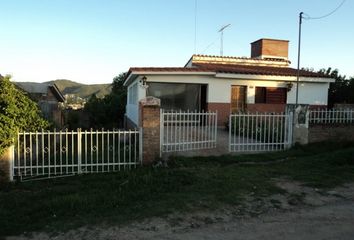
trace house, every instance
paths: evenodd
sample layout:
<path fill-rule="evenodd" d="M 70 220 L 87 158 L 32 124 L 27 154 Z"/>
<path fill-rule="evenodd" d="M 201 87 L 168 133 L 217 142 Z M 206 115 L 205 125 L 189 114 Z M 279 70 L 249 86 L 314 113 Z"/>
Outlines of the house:
<path fill-rule="evenodd" d="M 147 96 L 153 96 L 161 99 L 161 107 L 167 110 L 218 111 L 218 124 L 222 125 L 231 113 L 239 111 L 260 112 L 281 112 L 285 111 L 286 104 L 296 104 L 297 69 L 291 68 L 288 56 L 288 49 L 289 41 L 273 39 L 260 39 L 251 43 L 251 57 L 235 57 L 200 55 L 193 55 L 184 67 L 133 67 L 128 70 L 124 84 L 128 89 L 126 111 L 126 121 L 131 126 L 137 126 L 139 122 L 138 102 Z M 327 103 L 329 84 L 335 80 L 323 74 L 302 70 L 299 73 L 298 104 L 308 104 L 312 107 L 326 107 Z"/>
<path fill-rule="evenodd" d="M 64 103 L 65 99 L 63 95 L 58 88 L 54 83 L 45 83 L 23 82 L 14 82 L 18 87 L 27 92 L 31 99 L 38 103 L 39 107 L 43 114 L 44 118 L 55 123 L 56 126 L 61 127 L 64 125 L 64 115 L 61 106 Z"/>

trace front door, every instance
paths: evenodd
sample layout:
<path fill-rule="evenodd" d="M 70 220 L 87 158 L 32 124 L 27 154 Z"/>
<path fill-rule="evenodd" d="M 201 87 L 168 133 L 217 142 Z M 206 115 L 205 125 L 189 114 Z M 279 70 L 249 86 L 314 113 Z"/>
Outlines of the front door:
<path fill-rule="evenodd" d="M 232 86 L 231 91 L 231 113 L 235 113 L 237 112 L 244 111 L 246 106 L 246 86 Z"/>

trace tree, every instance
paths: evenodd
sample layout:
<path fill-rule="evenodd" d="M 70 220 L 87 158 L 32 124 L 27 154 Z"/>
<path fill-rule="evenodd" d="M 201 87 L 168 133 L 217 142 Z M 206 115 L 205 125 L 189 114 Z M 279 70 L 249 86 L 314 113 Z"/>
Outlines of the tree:
<path fill-rule="evenodd" d="M 331 108 L 335 103 L 354 103 L 354 78 L 347 79 L 345 75 L 340 75 L 338 69 L 335 69 L 329 68 L 327 69 L 321 69 L 319 72 L 324 74 L 330 77 L 335 79 L 335 82 L 330 84 L 328 99 L 328 104 Z"/>
<path fill-rule="evenodd" d="M 36 103 L 31 100 L 23 91 L 16 88 L 14 84 L 10 80 L 11 76 L 6 76 L 4 77 L 0 76 L 0 154 L 2 154 L 4 150 L 12 144 L 13 144 L 15 138 L 18 131 L 35 131 L 49 127 L 49 123 L 41 117 L 41 113 Z"/>
<path fill-rule="evenodd" d="M 85 112 L 89 115 L 90 125 L 91 128 L 118 128 L 123 126 L 125 110 L 127 93 L 126 87 L 123 86 L 125 76 L 124 72 L 113 78 L 112 89 L 111 93 L 107 95 L 103 98 L 99 98 L 98 99 L 96 95 L 92 95 L 88 101 L 85 105 Z"/>
<path fill-rule="evenodd" d="M 112 109 L 117 115 L 118 120 L 120 123 L 120 125 L 123 125 L 127 98 L 127 87 L 123 86 L 125 79 L 125 77 L 127 73 L 122 73 L 113 78 L 112 91 L 111 95 L 112 99 L 112 103 L 115 104 L 114 108 Z"/>

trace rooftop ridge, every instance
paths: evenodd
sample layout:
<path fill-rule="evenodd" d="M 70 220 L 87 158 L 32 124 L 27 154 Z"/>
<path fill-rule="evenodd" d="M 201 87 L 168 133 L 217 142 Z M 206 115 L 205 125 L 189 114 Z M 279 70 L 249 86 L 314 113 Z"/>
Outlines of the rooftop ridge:
<path fill-rule="evenodd" d="M 246 57 L 228 56 L 211 55 L 197 54 L 193 54 L 192 57 L 205 57 L 214 58 L 218 58 L 223 59 L 221 58 L 232 59 L 249 60 L 258 61 L 262 61 L 279 62 L 286 62 L 290 63 L 290 61 L 283 58 L 263 58 L 265 59 L 257 58 Z"/>
<path fill-rule="evenodd" d="M 222 56 L 208 55 L 204 55 L 194 54 L 185 66 L 188 67 L 193 67 L 193 65 L 200 63 L 218 64 L 233 65 L 244 65 L 265 66 L 289 67 L 290 63 L 290 61 L 286 59 L 280 58 L 260 58 L 238 57 Z"/>

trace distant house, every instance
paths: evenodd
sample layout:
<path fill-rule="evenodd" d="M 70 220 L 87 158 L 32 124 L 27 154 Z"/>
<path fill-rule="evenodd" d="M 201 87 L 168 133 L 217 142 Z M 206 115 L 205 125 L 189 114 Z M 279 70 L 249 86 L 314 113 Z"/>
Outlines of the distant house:
<path fill-rule="evenodd" d="M 283 112 L 287 104 L 294 104 L 296 100 L 297 70 L 289 67 L 291 63 L 288 59 L 288 45 L 289 41 L 273 39 L 259 39 L 251 44 L 251 57 L 234 57 L 199 55 L 193 55 L 184 67 L 133 67 L 129 69 L 124 84 L 128 89 L 126 111 L 126 119 L 129 124 L 135 126 L 139 124 L 139 117 L 138 102 L 147 96 L 153 96 L 161 99 L 161 107 L 165 110 L 218 111 L 218 124 L 222 125 L 228 118 L 229 114 L 238 111 L 261 112 Z M 329 84 L 335 80 L 323 74 L 301 70 L 299 79 L 298 104 L 308 104 L 313 107 L 325 107 L 327 103 Z"/>
<path fill-rule="evenodd" d="M 62 110 L 60 106 L 65 100 L 64 96 L 62 94 L 58 88 L 55 84 L 47 83 L 22 82 L 14 82 L 17 86 L 23 90 L 28 93 L 31 98 L 32 99 L 37 102 L 45 118 L 55 123 L 58 127 L 62 127 L 64 124 L 64 115 Z"/>

